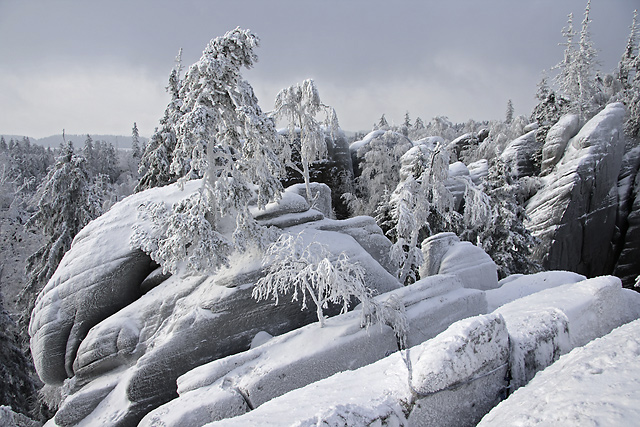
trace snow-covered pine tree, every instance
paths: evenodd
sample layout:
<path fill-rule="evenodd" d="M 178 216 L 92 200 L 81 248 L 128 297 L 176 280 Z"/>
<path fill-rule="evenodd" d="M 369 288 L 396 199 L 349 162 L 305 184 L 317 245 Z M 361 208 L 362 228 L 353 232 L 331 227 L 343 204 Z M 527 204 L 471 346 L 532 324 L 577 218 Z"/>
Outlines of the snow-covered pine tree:
<path fill-rule="evenodd" d="M 505 117 L 505 123 L 509 124 L 513 121 L 514 115 L 514 109 L 513 104 L 511 99 L 509 99 L 507 103 L 507 105 Z"/>
<path fill-rule="evenodd" d="M 325 140 L 325 132 L 321 124 L 316 118 L 317 114 L 324 113 L 324 125 L 329 128 L 332 135 L 336 134 L 338 130 L 338 124 L 336 112 L 333 108 L 322 103 L 316 86 L 313 80 L 307 79 L 300 84 L 296 84 L 282 90 L 277 94 L 272 115 L 277 120 L 286 120 L 288 129 L 289 144 L 282 153 L 287 166 L 301 174 L 304 180 L 308 202 L 312 202 L 313 198 L 310 188 L 310 175 L 309 168 L 310 162 L 327 157 L 327 146 Z M 295 142 L 299 131 L 300 153 L 302 171 L 291 159 L 291 147 Z"/>
<path fill-rule="evenodd" d="M 170 169 L 176 144 L 176 125 L 182 114 L 182 100 L 180 96 L 181 75 L 182 65 L 181 60 L 182 50 L 181 48 L 175 61 L 175 65 L 170 74 L 168 86 L 166 88 L 167 92 L 171 94 L 171 99 L 160 122 L 160 128 L 156 128 L 140 159 L 138 171 L 141 177 L 134 191 L 138 192 L 150 188 L 163 186 L 175 182 L 179 177 L 172 173 Z"/>
<path fill-rule="evenodd" d="M 632 85 L 633 80 L 634 64 L 636 62 L 638 45 L 638 35 L 637 10 L 634 10 L 633 20 L 630 28 L 630 32 L 626 46 L 618 65 L 618 72 L 617 70 L 618 77 L 622 85 L 623 90 L 629 89 Z"/>
<path fill-rule="evenodd" d="M 559 70 L 556 81 L 563 95 L 569 100 L 571 110 L 587 119 L 595 115 L 597 106 L 593 104 L 596 95 L 595 70 L 597 63 L 597 52 L 591 40 L 589 26 L 590 0 L 588 0 L 577 44 L 574 39 L 578 35 L 573 28 L 573 14 L 569 15 L 568 23 L 562 33 L 566 40 L 561 44 L 565 46 L 564 57 L 562 61 L 553 68 Z"/>
<path fill-rule="evenodd" d="M 54 273 L 63 256 L 70 247 L 74 237 L 87 223 L 101 214 L 101 199 L 91 191 L 92 183 L 83 157 L 75 154 L 72 143 L 68 142 L 66 148 L 37 190 L 35 197 L 35 212 L 27 222 L 24 227 L 38 229 L 48 238 L 45 244 L 27 259 L 27 282 L 21 291 L 18 299 L 23 317 L 19 321 L 22 328 L 26 328 L 36 296 Z"/>
<path fill-rule="evenodd" d="M 468 229 L 465 239 L 477 242 L 490 257 L 494 260 L 498 267 L 498 274 L 500 279 L 514 273 L 527 274 L 532 274 L 541 270 L 541 267 L 532 256 L 537 242 L 524 225 L 525 213 L 524 206 L 526 194 L 523 188 L 526 184 L 522 181 L 514 181 L 505 164 L 499 156 L 490 160 L 489 173 L 485 180 L 485 186 L 484 190 L 490 199 L 492 214 L 489 221 L 481 222 L 481 226 L 474 229 Z"/>
<path fill-rule="evenodd" d="M 131 154 L 137 163 L 138 162 L 142 154 L 140 145 L 139 136 L 139 132 L 136 121 L 134 122 L 132 130 L 132 137 Z"/>
<path fill-rule="evenodd" d="M 29 416 L 32 409 L 32 405 L 37 397 L 36 385 L 30 373 L 35 369 L 22 351 L 19 339 L 15 332 L 15 324 L 5 309 L 3 303 L 3 297 L 0 290 L 0 379 L 0 405 L 6 405 L 11 407 L 13 411 Z M 0 266 L 0 276 L 2 272 L 2 266 Z"/>
<path fill-rule="evenodd" d="M 164 266 L 172 271 L 184 262 L 189 269 L 198 272 L 212 272 L 224 265 L 231 251 L 219 248 L 244 249 L 251 244 L 264 243 L 266 230 L 258 225 L 249 212 L 249 202 L 254 202 L 261 208 L 279 197 L 282 189 L 279 179 L 283 170 L 276 153 L 277 137 L 273 121 L 262 112 L 250 85 L 241 78 L 240 68 L 251 68 L 257 59 L 254 50 L 258 45 L 258 37 L 248 30 L 237 28 L 209 42 L 199 61 L 190 67 L 183 80 L 180 90 L 182 113 L 176 124 L 176 145 L 170 170 L 183 183 L 189 179 L 203 177 L 203 185 L 198 195 L 175 205 L 169 214 L 156 207 L 141 206 L 141 215 L 151 215 L 153 222 L 170 224 L 155 228 L 160 232 L 150 236 L 139 228 L 132 239 L 132 244 L 153 249 L 150 255 L 155 259 L 163 259 L 163 254 L 169 254 Z M 230 234 L 219 227 L 223 217 L 235 219 L 235 228 Z M 174 238 L 169 234 L 171 223 L 176 223 L 181 236 Z"/>

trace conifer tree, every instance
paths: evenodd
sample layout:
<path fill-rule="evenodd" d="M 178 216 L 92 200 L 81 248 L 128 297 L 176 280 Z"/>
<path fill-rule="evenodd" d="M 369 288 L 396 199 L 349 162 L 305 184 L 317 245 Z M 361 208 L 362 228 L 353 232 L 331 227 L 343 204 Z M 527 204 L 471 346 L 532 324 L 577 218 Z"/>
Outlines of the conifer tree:
<path fill-rule="evenodd" d="M 135 121 L 132 130 L 132 156 L 137 162 L 140 158 L 142 153 L 141 154 L 141 149 L 139 139 L 139 133 L 138 129 L 137 124 Z"/>
<path fill-rule="evenodd" d="M 92 186 L 85 159 L 74 153 L 73 144 L 68 142 L 65 150 L 45 178 L 36 193 L 35 212 L 24 227 L 39 229 L 47 238 L 46 243 L 26 260 L 27 283 L 19 294 L 19 304 L 22 312 L 21 325 L 25 330 L 37 295 L 54 273 L 63 256 L 70 247 L 74 237 L 88 222 L 101 214 L 101 199 L 91 191 Z"/>
<path fill-rule="evenodd" d="M 279 180 L 283 169 L 276 153 L 277 137 L 273 121 L 262 112 L 250 84 L 241 78 L 241 68 L 251 68 L 257 59 L 254 49 L 258 46 L 258 37 L 248 30 L 237 28 L 209 42 L 199 61 L 189 68 L 180 86 L 181 113 L 175 124 L 176 144 L 169 172 L 182 183 L 194 178 L 203 178 L 203 185 L 198 194 L 175 205 L 170 213 L 157 206 L 142 206 L 141 214 L 149 216 L 158 226 L 159 233 L 151 235 L 139 228 L 133 236 L 131 244 L 150 249 L 151 257 L 165 264 L 164 268 L 175 272 L 180 265 L 186 265 L 190 271 L 211 272 L 224 265 L 233 250 L 244 250 L 250 244 L 264 245 L 270 234 L 254 220 L 248 209 L 249 202 L 255 202 L 259 208 L 278 198 L 283 188 Z M 219 227 L 224 217 L 235 220 L 235 228 L 230 236 Z M 176 225 L 180 237 L 171 232 L 172 224 Z"/>

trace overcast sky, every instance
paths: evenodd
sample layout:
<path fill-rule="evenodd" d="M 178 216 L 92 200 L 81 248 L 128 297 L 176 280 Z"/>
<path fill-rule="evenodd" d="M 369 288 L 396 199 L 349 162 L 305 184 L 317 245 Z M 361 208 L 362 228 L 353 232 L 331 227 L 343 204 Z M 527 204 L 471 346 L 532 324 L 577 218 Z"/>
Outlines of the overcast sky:
<path fill-rule="evenodd" d="M 456 122 L 504 118 L 507 101 L 512 98 L 516 113 L 528 115 L 535 103 L 534 94 L 544 69 L 549 69 L 562 59 L 561 32 L 571 11 L 578 30 L 587 0 L 450 0 L 444 1 L 315 0 L 154 1 L 118 0 L 101 1 L 85 0 L 0 0 L 0 134 L 26 135 L 37 138 L 61 133 L 63 127 L 68 134 L 130 134 L 134 120 L 143 136 L 150 136 L 169 100 L 164 88 L 179 47 L 184 49 L 183 62 L 187 66 L 197 61 L 209 40 L 238 26 L 252 29 L 261 39 L 256 68 L 243 73 L 254 88 L 263 110 L 271 110 L 276 93 L 284 87 L 313 77 L 323 101 L 336 109 L 343 130 L 369 130 L 384 112 L 390 122 L 401 123 L 406 111 L 427 120 L 441 114 Z M 592 39 L 600 53 L 601 71 L 608 72 L 614 68 L 626 44 L 634 9 L 640 6 L 639 0 L 592 0 Z"/>

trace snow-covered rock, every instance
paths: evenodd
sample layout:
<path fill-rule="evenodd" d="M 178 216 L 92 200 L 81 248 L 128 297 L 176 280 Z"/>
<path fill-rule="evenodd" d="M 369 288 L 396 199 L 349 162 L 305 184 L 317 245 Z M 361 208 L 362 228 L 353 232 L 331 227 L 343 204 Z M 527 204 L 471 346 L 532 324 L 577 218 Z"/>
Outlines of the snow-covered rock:
<path fill-rule="evenodd" d="M 584 345 L 594 339 L 605 335 L 615 328 L 640 317 L 640 294 L 630 290 L 622 289 L 620 280 L 612 276 L 605 276 L 575 283 L 571 283 L 541 291 L 502 306 L 494 311 L 504 317 L 510 337 L 510 360 L 513 389 L 526 384 L 538 371 L 543 369 L 572 349 Z"/>
<path fill-rule="evenodd" d="M 501 158 L 506 164 L 510 168 L 510 172 L 513 177 L 518 178 L 534 175 L 536 173 L 534 161 L 533 162 L 534 155 L 540 148 L 540 144 L 536 139 L 537 130 L 532 130 L 509 143 L 501 154 Z"/>
<path fill-rule="evenodd" d="M 467 166 L 472 180 L 474 184 L 479 185 L 481 184 L 483 178 L 485 178 L 488 174 L 488 161 L 485 159 L 481 159 L 471 163 Z"/>
<path fill-rule="evenodd" d="M 499 307 L 520 298 L 551 288 L 566 284 L 581 282 L 587 278 L 576 273 L 563 271 L 549 271 L 545 272 L 541 272 L 530 275 L 526 275 L 518 274 L 509 276 L 499 281 L 499 288 L 487 290 L 485 293 L 488 305 L 488 312 L 492 312 Z"/>
<path fill-rule="evenodd" d="M 526 208 L 527 218 L 525 224 L 532 234 L 541 240 L 535 253 L 546 269 L 563 269 L 577 272 L 592 277 L 612 271 L 614 254 L 611 245 L 614 233 L 618 200 L 617 185 L 625 144 L 622 129 L 625 116 L 625 106 L 619 102 L 609 105 L 586 124 L 568 143 L 563 156 L 550 174 L 543 178 L 543 186 L 528 202 Z"/>
<path fill-rule="evenodd" d="M 458 161 L 449 165 L 449 176 L 445 183 L 446 188 L 450 191 L 454 198 L 454 206 L 456 210 L 459 210 L 463 199 L 467 184 L 463 177 L 470 177 L 470 172 L 466 165 L 462 162 Z"/>
<path fill-rule="evenodd" d="M 274 399 L 241 416 L 212 423 L 208 426 L 238 426 L 325 425 L 329 426 L 360 425 L 431 425 L 450 426 L 467 425 L 476 422 L 499 400 L 499 396 L 506 384 L 505 378 L 508 356 L 508 337 L 504 322 L 499 315 L 484 315 L 456 322 L 440 335 L 411 349 L 408 353 L 413 371 L 410 378 L 402 353 L 397 352 L 377 362 L 353 371 L 345 371 Z"/>
<path fill-rule="evenodd" d="M 640 320 L 619 327 L 607 335 L 578 348 L 563 356 L 555 363 L 535 376 L 527 386 L 521 388 L 495 408 L 480 421 L 479 426 L 534 425 L 596 425 L 611 426 L 636 425 L 640 419 L 640 407 L 638 403 L 638 385 L 640 381 L 640 370 L 638 370 L 638 358 L 640 354 Z"/>
<path fill-rule="evenodd" d="M 580 119 L 578 115 L 573 114 L 569 114 L 564 116 L 554 125 L 548 131 L 542 151 L 541 175 L 545 175 L 549 174 L 562 157 L 564 153 L 569 140 L 577 134 L 580 128 Z"/>
<path fill-rule="evenodd" d="M 137 207 L 143 202 L 162 201 L 169 206 L 199 188 L 200 182 L 186 183 L 184 192 L 174 185 L 139 193 L 117 204 L 106 214 L 88 225 L 78 236 L 53 277 L 39 297 L 31 321 L 32 347 L 39 374 L 48 383 L 59 383 L 68 377 L 70 393 L 61 406 L 52 425 L 63 426 L 95 422 L 113 425 L 134 425 L 150 410 L 176 397 L 176 378 L 195 367 L 249 349 L 256 334 L 263 331 L 275 336 L 298 328 L 314 321 L 315 313 L 311 310 L 301 311 L 301 302 L 282 297 L 278 306 L 271 301 L 256 302 L 251 296 L 253 285 L 262 274 L 262 253 L 256 249 L 234 255 L 229 265 L 210 276 L 188 276 L 178 273 L 163 280 L 155 278 L 144 294 L 139 288 L 153 268 L 147 255 L 129 246 L 134 224 L 144 221 L 137 216 Z M 306 201 L 292 190 L 278 203 L 256 213 L 262 223 L 286 217 L 295 225 L 284 230 L 303 234 L 306 240 L 324 242 L 336 257 L 342 251 L 365 269 L 367 285 L 381 294 L 401 286 L 357 241 L 362 241 L 378 257 L 389 244 L 370 217 L 344 221 L 324 219 L 320 212 L 308 209 Z M 328 307 L 325 314 L 337 314 L 339 307 Z M 310 211 L 316 222 L 308 219 Z"/>
<path fill-rule="evenodd" d="M 447 151 L 449 151 L 456 159 L 460 159 L 460 155 L 463 151 L 471 146 L 477 146 L 479 142 L 477 136 L 473 133 L 466 133 L 451 141 L 446 147 Z"/>
<path fill-rule="evenodd" d="M 620 205 L 618 211 L 618 228 L 621 233 L 618 245 L 620 253 L 615 266 L 613 274 L 620 277 L 625 287 L 632 287 L 640 273 L 640 228 L 640 174 L 637 173 L 640 162 L 640 146 L 630 152 L 628 167 L 622 170 L 626 172 L 619 181 L 618 187 L 620 198 Z M 635 180 L 630 179 L 635 176 Z"/>
<path fill-rule="evenodd" d="M 480 248 L 469 242 L 460 242 L 459 238 L 453 233 L 439 233 L 424 240 L 422 244 L 422 250 L 424 258 L 423 264 L 420 268 L 420 276 L 425 277 L 437 274 L 450 274 L 455 275 L 461 280 L 465 287 L 483 290 L 498 288 L 497 266 L 489 256 Z"/>
<path fill-rule="evenodd" d="M 141 422 L 140 426 L 153 426 L 161 423 L 167 427 L 185 425 L 196 426 L 227 417 L 241 414 L 289 391 L 328 377 L 340 371 L 355 369 L 377 361 L 398 350 L 396 337 L 389 326 L 373 325 L 366 329 L 362 329 L 359 310 L 328 319 L 324 328 L 319 328 L 316 323 L 273 338 L 257 348 L 203 365 L 178 378 L 178 391 L 180 397 L 151 412 Z M 464 289 L 456 277 L 440 275 L 421 280 L 413 284 L 382 295 L 377 298 L 381 303 L 393 295 L 405 304 L 409 328 L 406 339 L 409 346 L 416 345 L 436 336 L 455 321 L 486 312 L 486 303 L 481 291 Z M 233 405 L 238 411 L 230 416 L 228 411 L 218 411 L 226 401 L 246 400 L 246 406 Z"/>

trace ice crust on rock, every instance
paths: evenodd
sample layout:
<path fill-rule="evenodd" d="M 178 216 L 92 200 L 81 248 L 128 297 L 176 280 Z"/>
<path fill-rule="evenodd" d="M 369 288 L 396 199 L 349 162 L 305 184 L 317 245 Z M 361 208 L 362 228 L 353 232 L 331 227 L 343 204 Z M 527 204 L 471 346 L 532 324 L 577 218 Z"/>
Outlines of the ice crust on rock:
<path fill-rule="evenodd" d="M 516 300 L 500 307 L 493 312 L 504 316 L 509 332 L 511 345 L 510 359 L 513 388 L 524 385 L 540 370 L 544 368 L 572 349 L 584 345 L 594 339 L 605 335 L 615 328 L 640 317 L 640 294 L 622 287 L 619 279 L 613 276 L 605 276 L 550 288 Z"/>
<path fill-rule="evenodd" d="M 535 376 L 530 382 L 498 405 L 480 421 L 479 426 L 514 425 L 604 425 L 612 426 L 635 425 L 640 418 L 640 409 L 637 398 L 640 375 L 637 364 L 640 353 L 640 319 L 619 327 L 610 333 L 564 355 L 555 363 Z"/>
<path fill-rule="evenodd" d="M 483 290 L 498 288 L 497 266 L 489 256 L 480 248 L 469 242 L 460 242 L 459 238 L 453 233 L 439 233 L 424 240 L 422 244 L 422 250 L 424 258 L 423 264 L 420 268 L 421 278 L 437 274 L 451 274 L 459 277 L 465 287 Z"/>
<path fill-rule="evenodd" d="M 564 153 L 569 140 L 577 134 L 580 128 L 580 119 L 578 115 L 574 114 L 569 114 L 560 118 L 558 122 L 549 129 L 543 146 L 542 153 L 541 176 L 549 174 L 562 157 Z"/>
<path fill-rule="evenodd" d="M 502 153 L 500 157 L 511 170 L 511 175 L 516 178 L 521 178 L 527 176 L 533 176 L 536 172 L 533 160 L 534 154 L 538 151 L 540 144 L 536 139 L 537 130 L 533 130 L 510 142 Z"/>

